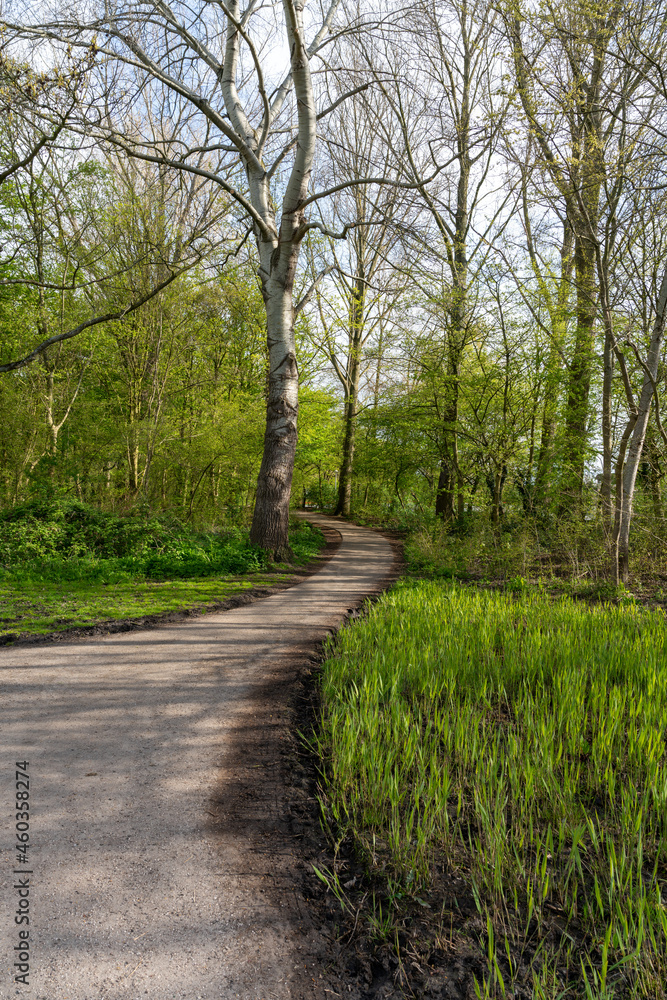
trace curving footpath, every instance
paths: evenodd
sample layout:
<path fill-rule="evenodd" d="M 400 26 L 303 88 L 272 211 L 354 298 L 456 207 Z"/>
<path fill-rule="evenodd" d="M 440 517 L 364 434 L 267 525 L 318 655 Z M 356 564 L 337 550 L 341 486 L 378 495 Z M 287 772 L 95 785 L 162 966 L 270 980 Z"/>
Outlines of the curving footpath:
<path fill-rule="evenodd" d="M 151 630 L 41 646 L 0 650 L 0 771 L 2 775 L 0 933 L 0 997 L 33 1000 L 265 1000 L 324 995 L 312 953 L 299 937 L 298 901 L 265 888 L 273 872 L 263 872 L 262 839 L 277 824 L 284 804 L 269 778 L 285 718 L 280 693 L 293 675 L 293 667 L 366 596 L 383 588 L 392 569 L 392 546 L 381 534 L 315 514 L 308 519 L 339 531 L 343 539 L 336 553 L 317 573 L 295 586 L 245 607 Z M 13 983 L 18 928 L 13 921 L 19 892 L 15 890 L 14 761 L 29 760 L 31 808 L 30 901 L 30 986 Z"/>

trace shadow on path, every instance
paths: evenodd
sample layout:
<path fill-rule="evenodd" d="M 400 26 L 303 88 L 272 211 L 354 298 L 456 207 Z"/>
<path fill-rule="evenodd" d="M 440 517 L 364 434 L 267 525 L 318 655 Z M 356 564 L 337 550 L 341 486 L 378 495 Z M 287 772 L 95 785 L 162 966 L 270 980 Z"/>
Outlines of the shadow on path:
<path fill-rule="evenodd" d="M 300 864 L 290 818 L 281 751 L 287 728 L 290 686 L 316 646 L 365 596 L 381 589 L 392 570 L 391 544 L 380 534 L 315 514 L 311 520 L 341 533 L 341 546 L 320 571 L 297 585 L 251 605 L 152 630 L 43 646 L 0 650 L 1 726 L 4 819 L 0 939 L 0 996 L 50 1000 L 208 1000 L 324 997 L 316 969 L 319 944 L 299 896 L 288 883 Z M 14 897 L 12 890 L 14 760 L 30 760 L 31 798 L 31 946 L 34 950 L 29 989 L 13 983 Z"/>

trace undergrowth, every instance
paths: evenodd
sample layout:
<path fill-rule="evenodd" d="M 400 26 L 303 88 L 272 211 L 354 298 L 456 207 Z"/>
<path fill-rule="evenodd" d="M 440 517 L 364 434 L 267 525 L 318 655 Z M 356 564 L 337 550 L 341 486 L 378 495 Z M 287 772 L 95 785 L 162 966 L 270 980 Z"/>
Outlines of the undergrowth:
<path fill-rule="evenodd" d="M 434 578 L 452 578 L 502 582 L 522 577 L 528 582 L 542 582 L 577 595 L 604 599 L 613 597 L 612 574 L 609 534 L 600 519 L 561 521 L 548 527 L 527 518 L 508 519 L 498 526 L 493 526 L 487 517 L 477 514 L 446 524 L 433 516 L 407 526 L 406 558 L 413 572 Z M 631 587 L 647 595 L 662 589 L 667 578 L 667 546 L 639 521 L 635 526 L 630 563 Z"/>
<path fill-rule="evenodd" d="M 134 579 L 162 580 L 265 571 L 269 562 L 267 553 L 250 543 L 247 532 L 234 528 L 212 531 L 196 531 L 175 519 L 164 517 L 120 516 L 102 511 L 73 499 L 49 498 L 28 503 L 0 513 L 0 581 L 69 581 L 117 583 Z M 322 544 L 321 533 L 306 522 L 293 524 L 290 539 L 295 564 L 302 564 L 312 558 Z"/>

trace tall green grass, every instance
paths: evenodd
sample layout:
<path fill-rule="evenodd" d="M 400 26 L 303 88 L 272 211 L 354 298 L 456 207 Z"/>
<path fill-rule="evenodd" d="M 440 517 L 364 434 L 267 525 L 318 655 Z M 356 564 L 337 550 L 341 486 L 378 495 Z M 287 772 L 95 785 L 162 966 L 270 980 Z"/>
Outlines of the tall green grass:
<path fill-rule="evenodd" d="M 477 986 L 481 995 L 510 995 L 518 949 L 532 966 L 532 996 L 664 996 L 667 979 L 667 761 L 667 636 L 664 615 L 634 606 L 591 606 L 534 592 L 515 595 L 465 588 L 455 583 L 403 581 L 371 608 L 367 618 L 343 630 L 332 645 L 323 672 L 323 712 L 320 750 L 326 762 L 325 813 L 338 838 L 351 837 L 371 868 L 384 873 L 390 891 L 424 892 L 435 860 L 445 860 L 450 870 L 463 876 L 488 927 L 488 977 Z"/>

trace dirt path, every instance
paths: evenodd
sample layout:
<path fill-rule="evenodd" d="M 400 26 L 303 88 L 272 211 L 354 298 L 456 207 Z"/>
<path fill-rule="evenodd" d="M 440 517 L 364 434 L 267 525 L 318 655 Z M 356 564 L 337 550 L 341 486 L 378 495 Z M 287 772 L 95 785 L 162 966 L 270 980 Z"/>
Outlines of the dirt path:
<path fill-rule="evenodd" d="M 34 1000 L 198 1000 L 276 1000 L 326 996 L 318 967 L 318 939 L 291 880 L 298 858 L 280 778 L 280 746 L 286 729 L 284 692 L 295 675 L 295 665 L 368 594 L 378 590 L 392 569 L 392 548 L 383 535 L 317 515 L 312 520 L 341 531 L 342 545 L 320 571 L 295 587 L 242 608 L 159 629 L 39 647 L 0 650 L 2 780 L 2 889 L 0 907 L 0 998 L 20 996 Z M 30 986 L 13 983 L 14 946 L 20 943 L 14 917 L 19 894 L 14 885 L 14 761 L 30 761 L 31 830 L 30 879 Z"/>

